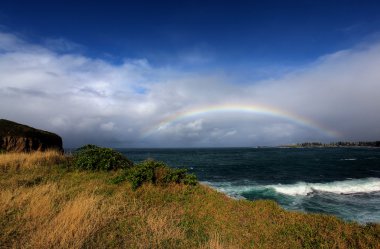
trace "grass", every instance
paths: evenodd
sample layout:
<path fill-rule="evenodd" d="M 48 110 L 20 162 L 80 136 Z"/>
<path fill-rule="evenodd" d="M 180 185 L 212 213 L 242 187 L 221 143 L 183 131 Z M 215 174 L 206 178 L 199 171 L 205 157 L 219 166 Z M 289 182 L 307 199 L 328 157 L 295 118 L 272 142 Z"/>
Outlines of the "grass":
<path fill-rule="evenodd" d="M 0 153 L 0 171 L 4 172 L 30 169 L 35 168 L 33 169 L 38 169 L 42 166 L 45 167 L 49 167 L 64 163 L 69 159 L 62 154 L 62 153 L 55 150 L 49 150 L 51 151 L 28 153 L 17 152 L 7 153 Z"/>
<path fill-rule="evenodd" d="M 131 185 L 127 180 L 116 184 L 111 181 L 124 173 L 120 171 L 79 171 L 70 167 L 70 160 L 61 154 L 52 152 L 28 154 L 0 154 L 0 248 L 217 248 L 380 248 L 380 224 L 371 224 L 364 226 L 354 223 L 348 223 L 332 216 L 285 211 L 273 201 L 258 201 L 234 200 L 203 185 L 170 184 L 166 186 L 158 186 L 151 184 L 145 184 L 133 191 Z"/>

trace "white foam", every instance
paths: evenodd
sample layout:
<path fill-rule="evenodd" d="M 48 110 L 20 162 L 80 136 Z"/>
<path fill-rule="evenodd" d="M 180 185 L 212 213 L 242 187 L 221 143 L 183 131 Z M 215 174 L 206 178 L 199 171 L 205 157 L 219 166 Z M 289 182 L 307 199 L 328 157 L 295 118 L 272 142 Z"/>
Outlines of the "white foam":
<path fill-rule="evenodd" d="M 284 185 L 286 184 L 269 185 L 265 187 L 275 189 L 276 192 L 288 195 L 296 196 L 297 195 L 302 195 L 304 196 L 316 191 L 333 193 L 340 194 L 346 194 L 365 193 L 376 192 L 380 191 L 380 178 L 367 178 L 363 179 L 355 179 L 351 180 L 337 181 L 326 183 L 311 183 L 301 182 L 294 184 Z"/>
<path fill-rule="evenodd" d="M 217 190 L 218 191 L 223 193 L 235 199 L 246 199 L 241 194 L 245 192 L 249 192 L 258 187 L 253 183 L 247 183 L 243 185 L 239 184 L 236 184 L 232 182 L 213 182 L 203 181 L 202 183 L 207 185 Z"/>
<path fill-rule="evenodd" d="M 305 196 L 314 192 L 326 192 L 338 194 L 348 194 L 363 193 L 380 192 L 380 178 L 365 178 L 363 179 L 350 179 L 342 181 L 338 181 L 323 183 L 314 183 L 300 182 L 293 184 L 258 185 L 254 182 L 239 183 L 233 182 L 203 182 L 203 183 L 212 187 L 221 192 L 238 199 L 243 198 L 242 194 L 253 191 L 271 189 L 279 193 L 291 196 Z"/>

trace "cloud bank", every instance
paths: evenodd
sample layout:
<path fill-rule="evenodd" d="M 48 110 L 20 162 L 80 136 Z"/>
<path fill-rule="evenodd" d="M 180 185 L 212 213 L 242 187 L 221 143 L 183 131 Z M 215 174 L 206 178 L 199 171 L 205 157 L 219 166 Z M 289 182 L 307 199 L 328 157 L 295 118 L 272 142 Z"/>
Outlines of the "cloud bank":
<path fill-rule="evenodd" d="M 74 147 L 89 143 L 118 147 L 157 147 L 232 146 L 274 145 L 308 141 L 365 140 L 380 139 L 380 117 L 378 101 L 380 97 L 380 43 L 376 42 L 323 56 L 313 63 L 302 67 L 275 79 L 243 81 L 226 76 L 229 72 L 220 70 L 199 73 L 170 66 L 154 67 L 145 59 L 126 59 L 122 64 L 114 64 L 101 59 L 88 57 L 73 49 L 74 44 L 64 40 L 49 41 L 44 44 L 34 44 L 17 35 L 3 32 L 0 36 L 0 117 L 58 133 L 64 138 L 64 147 Z M 219 105 L 260 106 L 285 115 L 274 115 L 268 112 L 224 111 L 205 111 L 175 119 L 160 126 L 167 118 L 195 109 L 207 110 L 208 107 Z"/>

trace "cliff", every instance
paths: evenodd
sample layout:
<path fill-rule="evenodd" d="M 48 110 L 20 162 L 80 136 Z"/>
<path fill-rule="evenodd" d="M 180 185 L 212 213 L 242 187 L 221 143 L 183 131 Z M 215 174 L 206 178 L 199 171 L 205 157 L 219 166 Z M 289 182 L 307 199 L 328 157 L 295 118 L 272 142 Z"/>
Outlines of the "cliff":
<path fill-rule="evenodd" d="M 37 129 L 21 124 L 4 119 L 0 119 L 0 150 L 4 150 L 8 152 L 19 152 L 42 151 L 53 149 L 63 151 L 62 142 L 62 138 L 56 134 L 49 132 Z"/>

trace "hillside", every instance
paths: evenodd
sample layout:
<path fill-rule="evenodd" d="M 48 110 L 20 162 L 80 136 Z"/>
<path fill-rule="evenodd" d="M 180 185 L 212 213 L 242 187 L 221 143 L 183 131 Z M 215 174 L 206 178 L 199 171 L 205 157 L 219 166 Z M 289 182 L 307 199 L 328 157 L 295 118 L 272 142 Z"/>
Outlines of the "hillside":
<path fill-rule="evenodd" d="M 353 223 L 347 223 L 333 216 L 285 211 L 273 201 L 258 201 L 234 200 L 201 184 L 195 186 L 179 184 L 171 184 L 167 186 L 158 186 L 146 183 L 134 191 L 128 181 L 116 181 L 123 171 L 84 171 L 73 169 L 71 159 L 55 152 L 38 152 L 30 154 L 16 153 L 0 154 L 0 248 L 380 248 L 380 225 L 374 224 L 363 226 Z"/>
<path fill-rule="evenodd" d="M 55 149 L 63 151 L 62 144 L 62 138 L 56 134 L 46 131 L 38 129 L 4 119 L 0 119 L 0 150 L 21 152 L 36 151 L 42 151 L 50 149 Z"/>

